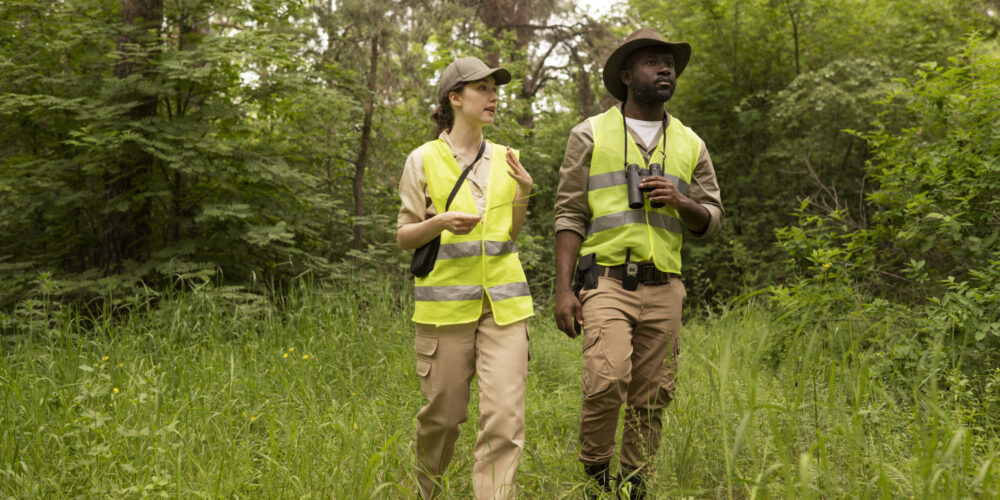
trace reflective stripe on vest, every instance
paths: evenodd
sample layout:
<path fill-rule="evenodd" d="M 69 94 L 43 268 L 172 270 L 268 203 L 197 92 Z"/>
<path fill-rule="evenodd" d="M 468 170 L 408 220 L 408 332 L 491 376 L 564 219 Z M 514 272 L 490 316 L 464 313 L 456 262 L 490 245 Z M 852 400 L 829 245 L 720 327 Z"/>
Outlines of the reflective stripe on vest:
<path fill-rule="evenodd" d="M 480 256 L 483 252 L 483 242 L 478 241 L 472 241 L 444 244 L 440 245 L 437 260 L 450 259 L 474 256 Z M 485 241 L 485 254 L 489 256 L 498 256 L 517 252 L 516 246 L 513 241 Z"/>
<path fill-rule="evenodd" d="M 533 313 L 531 296 L 515 245 L 509 235 L 513 222 L 513 201 L 517 187 L 516 182 L 507 174 L 506 147 L 490 143 L 490 169 L 486 195 L 486 213 L 469 234 L 456 235 L 446 230 L 441 232 L 441 242 L 435 267 L 427 276 L 415 279 L 414 295 L 415 303 L 413 322 L 439 325 L 466 323 L 478 320 L 482 312 L 482 300 L 489 300 L 495 322 L 500 326 L 530 317 Z M 461 171 L 451 150 L 442 139 L 423 144 L 420 149 L 429 193 L 437 213 L 444 213 L 448 196 Z M 466 183 L 459 190 L 449 210 L 470 213 L 478 213 L 471 191 Z M 489 207 L 504 207 L 493 210 Z"/>
<path fill-rule="evenodd" d="M 606 112 L 590 118 L 594 139 L 594 144 L 588 181 L 588 202 L 592 217 L 579 255 L 597 254 L 597 264 L 608 266 L 620 265 L 625 262 L 626 249 L 630 249 L 632 261 L 652 260 L 660 271 L 681 273 L 681 249 L 683 224 L 677 211 L 668 207 L 652 208 L 646 197 L 643 209 L 629 209 L 627 199 L 626 178 L 624 169 L 626 162 L 638 164 L 643 175 L 648 175 L 648 167 L 639 148 L 623 126 L 621 112 L 616 106 Z M 701 147 L 700 138 L 671 115 L 665 135 L 665 147 L 660 140 L 650 156 L 649 163 L 661 163 L 665 177 L 687 196 L 690 191 L 691 176 L 699 158 Z"/>
<path fill-rule="evenodd" d="M 592 175 L 588 180 L 588 190 L 594 190 L 626 184 L 626 176 L 624 170 L 619 170 L 602 174 Z M 686 196 L 689 196 L 690 190 L 690 185 L 679 177 L 665 174 L 664 177 L 674 184 L 680 192 Z"/>
<path fill-rule="evenodd" d="M 593 234 L 629 224 L 647 224 L 675 233 L 680 233 L 683 228 L 681 223 L 678 219 L 654 212 L 646 212 L 641 209 L 613 213 L 592 219 L 588 231 L 588 236 Z"/>
<path fill-rule="evenodd" d="M 415 286 L 414 291 L 414 299 L 420 301 L 448 301 L 479 300 L 482 295 L 482 287 L 478 285 L 456 285 L 452 286 Z M 516 282 L 491 287 L 487 289 L 490 297 L 496 301 L 504 300 L 517 297 L 530 296 L 530 291 L 527 282 Z"/>

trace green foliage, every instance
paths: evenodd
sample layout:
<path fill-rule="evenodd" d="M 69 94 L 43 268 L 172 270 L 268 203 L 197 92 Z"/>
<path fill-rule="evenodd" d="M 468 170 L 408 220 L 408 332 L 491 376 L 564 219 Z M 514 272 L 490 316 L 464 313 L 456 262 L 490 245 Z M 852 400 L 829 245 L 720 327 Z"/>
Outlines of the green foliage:
<path fill-rule="evenodd" d="M 793 214 L 799 199 L 807 197 L 830 210 L 851 209 L 851 222 L 864 221 L 863 196 L 868 149 L 862 140 L 844 130 L 868 131 L 882 93 L 894 86 L 892 79 L 909 75 L 917 63 L 929 61 L 945 62 L 961 45 L 961 36 L 976 28 L 996 32 L 997 18 L 988 14 L 988 2 L 909 0 L 808 0 L 792 1 L 738 0 L 661 2 L 632 0 L 633 15 L 641 24 L 655 27 L 669 39 L 689 41 L 693 50 L 691 63 L 679 80 L 677 92 L 666 107 L 705 140 L 717 171 L 726 212 L 724 231 L 705 243 L 685 261 L 685 274 L 696 273 L 699 287 L 710 304 L 741 294 L 747 284 L 754 289 L 768 286 L 782 277 L 781 252 L 774 244 L 773 230 L 796 222 Z M 890 129 L 908 126 L 902 120 L 891 120 Z M 740 249 L 746 249 L 748 259 L 740 257 Z"/>
<path fill-rule="evenodd" d="M 409 499 L 415 490 L 413 467 L 414 416 L 424 402 L 414 370 L 411 299 L 405 282 L 368 272 L 329 282 L 292 280 L 285 291 L 272 290 L 263 300 L 249 300 L 234 290 L 207 285 L 160 294 L 158 303 L 138 306 L 119 316 L 91 315 L 42 299 L 5 318 L 17 325 L 0 346 L 0 497 L 303 497 Z M 785 358 L 771 359 L 774 343 L 787 341 L 776 318 L 754 298 L 704 319 L 685 321 L 676 399 L 664 415 L 663 443 L 655 460 L 651 494 L 656 498 L 695 497 L 860 498 L 883 497 L 952 498 L 1000 496 L 1000 453 L 995 438 L 998 429 L 1000 370 L 976 380 L 952 368 L 941 343 L 931 344 L 926 371 L 888 383 L 878 376 L 880 357 L 858 346 L 866 332 L 837 325 L 808 325 L 809 333 L 785 344 Z M 585 480 L 576 459 L 580 393 L 580 341 L 564 338 L 542 309 L 530 323 L 532 359 L 528 377 L 525 451 L 518 474 L 519 498 L 580 499 Z M 477 434 L 477 391 L 474 384 L 469 419 L 461 428 L 454 459 L 444 477 L 443 498 L 470 498 L 473 443 Z M 841 346 L 841 354 L 830 358 L 828 346 Z"/>
<path fill-rule="evenodd" d="M 944 341 L 957 365 L 974 380 L 981 381 L 995 367 L 1000 339 L 1000 297 L 996 285 L 1000 276 L 1000 224 L 997 188 L 1000 184 L 1000 140 L 994 123 L 1000 118 L 1000 53 L 995 46 L 971 39 L 967 48 L 947 66 L 925 65 L 911 82 L 901 81 L 884 102 L 889 110 L 873 131 L 864 135 L 874 154 L 866 172 L 874 189 L 867 195 L 863 227 L 844 210 L 817 215 L 806 200 L 797 213 L 799 224 L 780 229 L 776 234 L 790 258 L 788 270 L 797 278 L 790 286 L 776 288 L 774 298 L 786 310 L 804 322 L 852 320 L 867 326 L 870 336 L 863 342 L 889 358 L 888 368 L 910 373 L 925 368 L 935 351 L 928 347 Z M 884 120 L 887 115 L 911 126 L 894 132 Z"/>
<path fill-rule="evenodd" d="M 246 283 L 252 273 L 277 276 L 325 268 L 326 258 L 305 249 L 322 245 L 323 213 L 336 208 L 329 195 L 317 191 L 318 180 L 291 152 L 303 153 L 312 139 L 283 134 L 286 128 L 302 127 L 294 110 L 312 106 L 311 113 L 340 114 L 345 99 L 337 93 L 314 88 L 300 70 L 307 64 L 300 51 L 301 38 L 265 16 L 265 3 L 252 12 L 224 5 L 166 4 L 165 31 L 175 35 L 160 45 L 148 72 L 121 80 L 111 75 L 116 30 L 122 30 L 112 9 L 97 9 L 84 19 L 74 4 L 5 4 L 3 16 L 32 21 L 31 28 L 1 46 L 0 63 L 5 69 L 0 84 L 0 115 L 5 119 L 0 134 L 11 147 L 0 153 L 4 202 L 0 212 L 0 253 L 20 268 L 9 276 L 16 286 L 3 292 L 0 304 L 34 291 L 27 283 L 34 272 L 55 270 L 57 279 L 77 281 L 77 292 L 96 293 L 92 278 L 100 264 L 107 215 L 148 207 L 149 236 L 130 244 L 146 247 L 148 258 L 128 264 L 125 283 L 155 282 L 196 269 L 216 269 L 235 283 Z M 122 96 L 156 100 L 157 112 L 154 118 L 135 121 L 126 116 L 136 102 Z M 142 170 L 115 174 L 115 166 L 123 157 L 141 152 L 153 161 Z M 108 175 L 130 176 L 133 190 L 108 199 Z M 293 16 L 295 5 L 277 8 Z M 219 19 L 217 26 L 196 19 Z M 257 24 L 257 29 L 243 29 L 245 23 Z"/>
<path fill-rule="evenodd" d="M 944 65 L 964 34 L 977 28 L 985 39 L 995 38 L 999 24 L 985 1 L 740 0 L 657 2 L 637 0 L 599 20 L 564 2 L 396 2 L 388 1 L 211 3 L 165 1 L 158 30 L 123 25 L 121 3 L 102 0 L 47 1 L 17 0 L 0 7 L 0 227 L 0 309 L 10 310 L 23 300 L 60 297 L 67 301 L 108 300 L 157 290 L 176 280 L 200 285 L 205 278 L 255 291 L 259 284 L 298 275 L 333 276 L 361 266 L 402 277 L 409 255 L 395 246 L 396 189 L 405 155 L 430 137 L 435 78 L 452 58 L 472 54 L 510 69 L 515 79 L 503 88 L 496 125 L 486 128 L 487 138 L 517 147 L 536 182 L 519 248 L 536 298 L 548 299 L 554 278 L 552 212 L 565 139 L 574 123 L 613 104 L 598 78 L 605 54 L 634 26 L 651 25 L 670 38 L 690 40 L 695 54 L 668 109 L 704 137 L 717 169 L 727 216 L 721 235 L 684 246 L 685 273 L 693 306 L 718 305 L 748 289 L 761 289 L 787 276 L 773 230 L 794 223 L 798 200 L 807 196 L 818 210 L 841 211 L 842 234 L 875 225 L 863 196 L 876 181 L 864 170 L 876 138 L 868 135 L 878 99 L 921 63 Z M 912 298 L 946 287 L 938 316 L 982 333 L 993 309 L 958 311 L 958 304 L 991 295 L 984 279 L 954 271 L 955 284 L 945 286 L 936 253 L 888 253 L 901 277 L 930 272 L 920 285 L 906 288 Z M 977 234 L 963 211 L 926 210 L 954 235 L 972 234 L 964 254 L 947 257 L 960 263 L 991 248 L 990 236 Z M 909 96 L 892 99 L 881 118 L 887 134 L 914 126 L 921 114 L 904 110 Z M 133 258 L 115 270 L 107 244 L 116 220 L 136 236 L 127 242 Z M 361 161 L 362 124 L 368 104 L 372 109 L 371 145 Z M 937 244 L 937 236 L 903 233 L 915 245 Z M 155 112 L 140 119 L 134 115 L 144 102 L 155 102 Z M 355 214 L 353 185 L 359 177 L 362 211 Z M 127 59 L 137 66 L 126 78 L 115 71 Z M 371 76 L 371 48 L 377 48 L 377 73 Z M 353 230 L 362 231 L 360 248 L 354 249 Z M 135 37 L 135 42 L 118 46 L 122 35 Z"/>

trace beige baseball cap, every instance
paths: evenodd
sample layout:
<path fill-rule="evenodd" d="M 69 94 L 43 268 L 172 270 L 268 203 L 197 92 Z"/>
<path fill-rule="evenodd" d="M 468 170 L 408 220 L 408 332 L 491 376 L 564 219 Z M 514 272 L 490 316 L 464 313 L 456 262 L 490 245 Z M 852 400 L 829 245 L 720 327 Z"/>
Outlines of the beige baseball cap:
<path fill-rule="evenodd" d="M 477 81 L 493 75 L 497 85 L 502 85 L 511 81 L 511 75 L 509 71 L 503 68 L 490 68 L 482 61 L 475 57 L 464 57 L 456 60 L 447 67 L 442 74 L 438 86 L 437 94 L 439 100 L 446 96 L 449 90 L 461 83 Z"/>

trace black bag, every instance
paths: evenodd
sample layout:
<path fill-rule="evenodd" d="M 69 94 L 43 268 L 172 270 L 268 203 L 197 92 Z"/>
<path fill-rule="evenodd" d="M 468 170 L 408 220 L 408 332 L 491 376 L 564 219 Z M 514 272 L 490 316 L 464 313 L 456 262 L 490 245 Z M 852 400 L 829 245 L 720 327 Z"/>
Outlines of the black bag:
<path fill-rule="evenodd" d="M 415 250 L 410 265 L 410 272 L 417 277 L 426 277 L 434 268 L 441 240 L 440 234 L 432 240 Z M 465 167 L 449 195 L 448 199 L 446 203 L 445 212 L 449 209 L 450 205 L 474 164 L 481 158 L 485 148 L 485 141 L 483 141 L 475 158 L 472 163 Z"/>

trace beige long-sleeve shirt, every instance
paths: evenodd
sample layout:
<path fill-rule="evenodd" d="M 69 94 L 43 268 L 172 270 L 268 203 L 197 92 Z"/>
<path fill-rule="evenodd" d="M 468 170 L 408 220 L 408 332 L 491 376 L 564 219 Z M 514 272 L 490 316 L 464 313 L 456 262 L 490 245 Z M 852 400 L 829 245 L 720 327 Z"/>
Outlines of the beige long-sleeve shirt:
<path fill-rule="evenodd" d="M 436 210 L 428 192 L 426 175 L 424 171 L 420 147 L 409 154 L 405 162 L 399 185 L 399 194 L 401 202 L 401 206 L 397 216 L 397 229 L 407 224 L 421 222 L 436 215 Z M 482 156 L 473 166 L 465 181 L 470 188 L 477 209 L 480 215 L 485 213 L 487 184 L 490 174 L 490 165 L 492 150 L 492 144 L 487 142 Z M 459 165 L 464 167 L 463 161 L 454 151 L 450 138 L 446 132 L 442 132 L 438 137 L 445 141 Z"/>
<path fill-rule="evenodd" d="M 593 131 L 589 120 L 585 120 L 572 129 L 567 144 L 564 158 L 561 166 L 555 204 L 555 231 L 568 230 L 578 233 L 582 238 L 586 238 L 587 232 L 591 217 L 588 200 L 588 183 L 592 152 L 594 147 Z M 718 231 L 723 221 L 724 215 L 720 192 L 713 165 L 703 140 L 700 154 L 691 179 L 689 197 L 694 201 L 707 209 L 711 217 L 708 227 L 701 233 L 687 232 L 696 238 L 705 238 Z M 651 147 L 647 147 L 642 139 L 630 127 L 628 130 L 647 163 L 663 133 L 662 126 L 654 141 L 650 142 Z"/>

